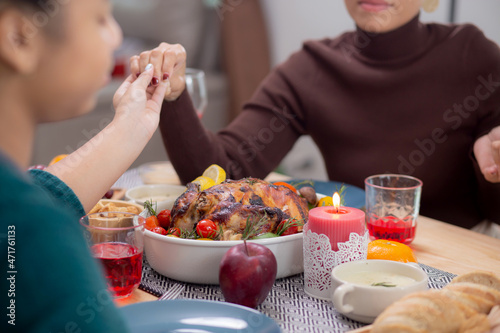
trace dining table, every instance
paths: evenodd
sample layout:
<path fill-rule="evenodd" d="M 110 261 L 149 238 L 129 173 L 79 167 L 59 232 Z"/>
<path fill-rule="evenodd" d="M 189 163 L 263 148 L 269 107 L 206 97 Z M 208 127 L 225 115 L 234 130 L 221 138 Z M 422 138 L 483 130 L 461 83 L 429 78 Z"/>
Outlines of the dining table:
<path fill-rule="evenodd" d="M 430 288 L 441 288 L 451 281 L 454 276 L 477 270 L 490 271 L 500 277 L 500 239 L 488 236 L 441 221 L 419 215 L 417 222 L 416 237 L 410 245 L 421 267 L 430 275 Z M 283 332 L 369 332 L 369 326 L 353 321 L 336 312 L 331 301 L 320 300 L 307 295 L 301 286 L 303 282 L 303 273 L 299 275 L 277 280 L 267 300 L 256 309 L 269 316 L 278 323 Z M 161 276 L 149 267 L 146 260 L 143 275 L 143 282 L 150 282 L 155 279 L 162 280 L 158 285 L 163 286 L 164 290 L 145 287 L 137 289 L 128 298 L 116 300 L 116 304 L 120 307 L 143 302 L 157 301 L 161 292 L 167 290 L 169 286 L 179 282 Z M 188 298 L 214 300 L 223 300 L 219 286 L 212 286 L 192 285 L 184 283 L 188 287 L 181 297 Z M 115 187 L 129 188 L 143 184 L 136 169 L 130 169 L 116 182 Z M 265 180 L 273 182 L 290 179 L 291 177 L 273 172 Z M 171 183 L 180 183 L 172 167 Z"/>

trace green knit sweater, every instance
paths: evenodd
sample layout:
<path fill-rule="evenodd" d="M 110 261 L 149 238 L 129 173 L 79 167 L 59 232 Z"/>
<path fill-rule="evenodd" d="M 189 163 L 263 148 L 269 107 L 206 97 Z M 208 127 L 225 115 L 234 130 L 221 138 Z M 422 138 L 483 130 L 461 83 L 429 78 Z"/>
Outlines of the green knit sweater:
<path fill-rule="evenodd" d="M 2 277 L 0 283 L 2 317 L 1 315 L 0 332 L 50 332 L 54 333 L 67 332 L 127 332 L 125 324 L 107 289 L 98 264 L 92 257 L 85 242 L 78 218 L 84 215 L 83 207 L 73 191 L 55 176 L 43 171 L 35 170 L 26 175 L 21 172 L 0 152 L 0 254 L 2 265 Z"/>

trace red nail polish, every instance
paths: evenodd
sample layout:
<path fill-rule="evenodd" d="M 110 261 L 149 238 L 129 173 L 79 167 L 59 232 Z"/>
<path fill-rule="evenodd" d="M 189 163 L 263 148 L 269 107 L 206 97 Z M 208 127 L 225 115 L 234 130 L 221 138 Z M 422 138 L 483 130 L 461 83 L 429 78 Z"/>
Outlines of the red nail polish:
<path fill-rule="evenodd" d="M 169 74 L 168 73 L 164 73 L 163 76 L 163 80 L 165 81 L 169 78 Z"/>
<path fill-rule="evenodd" d="M 157 86 L 159 83 L 159 79 L 155 77 L 153 77 L 152 82 L 153 86 Z"/>

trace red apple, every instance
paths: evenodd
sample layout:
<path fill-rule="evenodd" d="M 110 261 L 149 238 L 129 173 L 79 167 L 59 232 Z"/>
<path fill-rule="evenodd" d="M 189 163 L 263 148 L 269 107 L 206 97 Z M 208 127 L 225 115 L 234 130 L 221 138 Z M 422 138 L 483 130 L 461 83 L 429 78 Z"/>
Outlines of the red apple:
<path fill-rule="evenodd" d="M 221 261 L 219 275 L 219 281 L 222 292 L 227 302 L 243 305 L 248 307 L 255 308 L 265 300 L 275 281 L 277 272 L 277 262 L 275 257 L 271 250 L 262 245 L 245 241 L 244 243 L 232 247 L 226 252 Z"/>

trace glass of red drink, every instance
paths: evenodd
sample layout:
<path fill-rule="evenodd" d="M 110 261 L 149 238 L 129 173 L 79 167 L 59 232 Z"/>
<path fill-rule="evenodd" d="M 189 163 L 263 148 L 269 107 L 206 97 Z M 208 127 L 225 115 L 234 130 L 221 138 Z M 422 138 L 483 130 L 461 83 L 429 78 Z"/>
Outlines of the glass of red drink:
<path fill-rule="evenodd" d="M 145 218 L 135 214 L 120 212 L 100 212 L 86 215 L 80 219 L 80 223 L 85 227 L 85 236 L 94 257 L 100 260 L 110 293 L 117 298 L 122 298 L 127 297 L 139 286 L 142 275 L 142 258 L 144 245 L 143 238 L 143 233 L 145 222 Z"/>
<path fill-rule="evenodd" d="M 371 239 L 385 239 L 400 242 L 406 244 L 410 243 L 414 240 L 419 211 L 422 186 L 422 181 L 414 177 L 396 174 L 383 174 L 371 176 L 365 179 L 366 205 L 366 217 L 367 227 Z"/>

